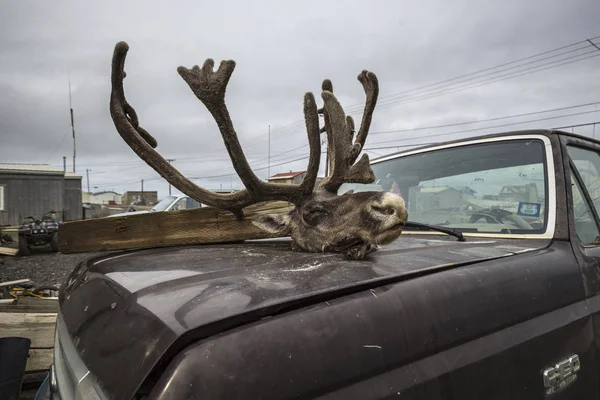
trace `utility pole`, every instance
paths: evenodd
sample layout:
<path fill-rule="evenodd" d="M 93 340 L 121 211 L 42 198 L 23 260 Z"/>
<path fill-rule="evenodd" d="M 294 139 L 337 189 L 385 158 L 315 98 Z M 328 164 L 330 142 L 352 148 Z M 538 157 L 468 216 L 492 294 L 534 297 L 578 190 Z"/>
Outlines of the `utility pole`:
<path fill-rule="evenodd" d="M 167 161 L 171 164 L 176 160 L 174 159 L 166 159 L 166 161 Z M 171 185 L 169 182 L 169 195 L 171 195 Z"/>
<path fill-rule="evenodd" d="M 267 180 L 271 177 L 270 172 L 270 157 L 271 149 L 270 140 L 271 136 L 270 133 L 270 123 L 268 126 L 268 175 Z"/>
<path fill-rule="evenodd" d="M 143 197 L 144 189 L 144 181 L 145 180 L 141 179 L 141 189 L 142 195 Z"/>
<path fill-rule="evenodd" d="M 63 172 L 66 172 L 66 156 L 63 156 Z"/>
<path fill-rule="evenodd" d="M 75 138 L 74 119 L 74 114 L 72 104 L 71 92 L 71 88 L 70 73 L 69 75 L 69 95 L 70 113 L 72 130 L 73 144 L 73 173 L 77 172 L 76 171 L 76 142 Z"/>
<path fill-rule="evenodd" d="M 90 193 L 90 189 L 89 172 L 91 170 L 86 168 L 87 184 L 87 192 Z"/>

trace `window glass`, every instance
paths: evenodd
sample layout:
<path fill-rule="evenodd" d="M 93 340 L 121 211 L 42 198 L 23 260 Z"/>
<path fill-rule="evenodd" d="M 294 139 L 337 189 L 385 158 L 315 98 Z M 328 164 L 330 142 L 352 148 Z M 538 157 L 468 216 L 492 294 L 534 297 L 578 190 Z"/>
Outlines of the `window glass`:
<path fill-rule="evenodd" d="M 597 240 L 600 235 L 597 225 L 594 220 L 589 204 L 586 200 L 581 191 L 581 187 L 571 169 L 571 177 L 573 198 L 572 205 L 574 216 L 574 220 L 576 236 L 580 243 L 585 245 L 596 244 Z"/>
<path fill-rule="evenodd" d="M 374 162 L 372 167 L 377 179 L 372 185 L 343 185 L 339 193 L 352 189 L 356 191 L 367 190 L 383 190 L 398 193 L 406 200 L 410 221 L 455 228 L 465 232 L 529 234 L 545 232 L 549 212 L 555 212 L 553 208 L 548 210 L 547 162 L 544 143 L 538 139 L 516 139 L 467 145 L 406 155 L 380 162 Z"/>
<path fill-rule="evenodd" d="M 600 155 L 595 151 L 571 146 L 567 146 L 568 153 L 583 181 L 584 186 L 591 198 L 596 212 L 600 214 Z"/>

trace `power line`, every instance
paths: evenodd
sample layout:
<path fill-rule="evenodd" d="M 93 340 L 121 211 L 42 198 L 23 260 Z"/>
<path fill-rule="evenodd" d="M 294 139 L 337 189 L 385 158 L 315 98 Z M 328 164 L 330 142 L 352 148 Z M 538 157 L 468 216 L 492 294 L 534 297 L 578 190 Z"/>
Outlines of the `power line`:
<path fill-rule="evenodd" d="M 559 60 L 565 62 L 559 63 L 553 62 L 539 65 L 534 68 L 523 71 L 519 71 L 499 76 L 495 78 L 473 83 L 468 85 L 447 89 L 426 95 L 409 98 L 401 101 L 387 102 L 382 102 L 381 106 L 377 107 L 380 109 L 388 108 L 391 106 L 406 104 L 422 100 L 428 99 L 455 92 L 478 87 L 526 75 L 533 73 L 538 72 L 581 61 L 600 56 L 596 49 L 580 55 L 578 55 Z M 576 59 L 577 58 L 591 53 L 596 53 L 587 57 Z"/>
<path fill-rule="evenodd" d="M 381 103 L 385 103 L 390 100 L 412 92 L 419 92 L 425 89 L 431 90 L 430 88 L 468 77 L 471 77 L 483 73 L 528 60 L 572 47 L 584 44 L 585 46 L 555 55 L 534 61 L 537 62 L 587 48 L 591 45 L 597 47 L 592 41 L 600 38 L 600 36 L 584 40 L 529 56 L 487 68 L 448 79 L 443 80 L 435 83 L 426 85 L 402 92 L 379 97 L 378 108 Z M 283 127 L 271 132 L 273 137 L 277 137 L 278 133 L 284 132 L 303 124 L 303 120 L 299 120 L 287 126 Z M 345 109 L 352 110 L 358 107 L 363 108 L 364 102 L 349 106 Z M 524 66 L 533 63 L 529 62 L 516 67 Z M 486 77 L 491 74 L 485 74 Z M 519 75 L 508 77 L 511 78 Z"/>
<path fill-rule="evenodd" d="M 522 71 L 518 71 L 490 79 L 452 88 L 448 88 L 440 91 L 423 95 L 416 94 L 403 99 L 385 102 L 378 102 L 376 109 L 380 110 L 392 107 L 392 106 L 408 104 L 417 101 L 425 100 L 467 89 L 470 89 L 530 74 L 585 60 L 600 56 L 595 49 L 586 53 L 539 65 L 534 68 Z M 280 138 L 298 132 L 298 131 L 289 131 L 278 136 Z M 347 114 L 353 114 L 355 111 L 347 109 Z M 579 57 L 588 55 L 580 59 Z"/>
<path fill-rule="evenodd" d="M 600 104 L 600 102 L 590 102 L 581 104 L 531 112 L 491 118 L 486 119 L 439 125 L 394 130 L 373 132 L 368 135 L 377 134 L 402 133 L 431 129 L 435 129 L 495 121 L 512 118 L 516 118 L 552 112 L 561 111 Z M 529 120 L 497 125 L 443 133 L 425 136 L 425 138 L 472 132 L 483 130 L 549 120 L 594 113 L 596 110 L 566 114 Z M 397 139 L 372 143 L 372 145 L 403 142 L 404 141 L 412 140 L 415 138 L 406 138 L 402 139 Z M 308 155 L 298 159 L 286 160 L 272 166 L 274 167 L 283 165 L 309 158 Z M 308 147 L 308 143 L 289 150 L 276 155 L 279 156 L 286 155 L 296 150 L 303 148 Z M 236 175 L 236 172 L 219 175 L 209 176 L 206 178 L 215 178 Z M 269 166 L 256 168 L 252 167 L 254 171 L 268 170 Z M 364 151 L 380 149 L 382 147 L 371 147 L 363 149 Z M 110 186 L 114 184 L 102 184 L 97 186 Z M 137 180 L 127 183 L 137 183 Z M 196 159 L 203 160 L 203 156 Z M 146 163 L 142 160 L 139 160 L 140 163 Z M 391 148 L 400 146 L 388 146 Z M 149 181 L 154 179 L 145 179 Z M 195 179 L 203 179 L 201 178 L 192 178 Z M 161 179 L 160 177 L 155 179 Z"/>
<path fill-rule="evenodd" d="M 523 121 L 476 128 L 469 129 L 424 136 L 423 139 L 461 133 L 465 133 L 497 128 L 501 127 L 512 126 L 529 123 L 563 118 L 594 113 L 595 109 L 590 111 L 587 111 L 540 118 Z M 415 138 L 411 137 L 409 138 L 397 139 L 372 143 L 374 145 L 388 143 L 394 143 L 414 140 Z M 301 158 L 287 161 L 278 164 L 274 166 L 284 165 L 293 162 L 309 158 L 306 156 Z M 405 132 L 422 129 L 420 128 L 414 128 L 410 129 L 398 130 L 398 132 Z M 511 116 L 499 117 L 488 119 L 491 121 L 501 119 L 510 118 Z M 556 108 L 555 110 L 562 110 L 575 108 L 576 106 Z M 517 115 L 532 115 L 541 113 L 545 111 L 519 114 Z M 256 168 L 252 167 L 254 171 L 258 171 L 266 169 L 268 167 Z M 599 104 L 600 103 L 588 103 L 579 106 Z M 479 121 L 472 121 L 467 123 L 482 122 L 487 120 L 481 120 Z M 224 176 L 235 175 L 235 173 L 222 175 Z M 365 148 L 364 151 L 377 148 L 370 148 Z M 458 124 L 447 124 L 450 126 L 455 126 Z M 386 131 L 387 134 L 395 131 Z M 216 177 L 221 177 L 221 175 L 217 175 Z M 399 146 L 391 146 L 395 148 Z M 325 152 L 321 152 L 321 154 L 325 154 Z"/>
<path fill-rule="evenodd" d="M 408 91 L 380 97 L 384 101 L 378 104 L 378 108 L 397 104 L 401 104 L 426 98 L 434 97 L 448 92 L 448 90 L 435 92 L 424 96 L 422 92 L 420 97 L 406 99 L 397 101 L 398 96 L 406 93 L 424 91 L 423 89 L 429 88 L 470 76 L 472 76 L 527 60 L 581 44 L 586 42 L 598 49 L 593 40 L 600 38 L 600 36 L 594 38 L 572 44 L 520 59 L 482 70 L 428 85 Z M 462 87 L 454 88 L 450 89 L 450 92 L 478 86 L 485 84 L 492 83 L 511 78 L 556 67 L 562 65 L 585 60 L 594 57 L 600 56 L 600 54 L 595 54 L 591 56 L 582 58 L 581 57 L 597 52 L 593 49 L 592 51 L 572 56 L 533 67 L 522 71 L 518 71 L 490 79 L 473 83 Z M 570 116 L 587 114 L 588 112 L 571 114 L 514 123 L 499 125 L 492 127 L 487 127 L 451 132 L 427 136 L 430 137 L 455 134 L 474 131 L 531 122 L 568 117 Z M 505 69 L 498 72 L 505 72 L 509 70 L 552 58 L 582 50 L 590 46 L 588 45 L 575 49 L 531 62 Z M 393 131 L 371 132 L 371 134 L 403 132 L 446 127 L 443 125 L 433 127 L 424 127 Z M 488 119 L 495 120 L 537 114 L 545 112 L 551 112 L 552 110 L 548 110 L 530 113 L 520 114 L 513 116 L 499 117 Z M 446 124 L 446 126 L 457 126 L 472 123 L 485 122 L 486 120 L 450 124 Z M 288 154 L 292 151 L 300 149 L 309 146 L 305 144 L 294 149 L 278 154 L 281 155 Z M 301 120 L 289 126 L 280 129 L 276 132 L 281 132 L 295 125 L 304 123 Z M 302 158 L 284 162 L 276 165 L 282 165 L 308 158 L 303 156 Z M 578 106 L 572 106 L 554 110 L 557 111 L 571 108 L 575 108 Z M 213 176 L 216 177 L 235 175 L 235 172 L 230 174 L 220 175 Z M 474 79 L 479 79 L 492 74 L 485 74 Z M 256 170 L 268 169 L 268 167 L 263 168 L 257 168 Z M 139 160 L 132 163 L 137 163 L 142 162 Z M 201 160 L 207 157 L 197 158 Z M 380 143 L 390 143 L 389 142 L 377 142 Z M 442 88 L 438 86 L 437 90 Z M 598 103 L 589 103 L 593 105 Z M 402 141 L 401 139 L 396 141 Z"/>
<path fill-rule="evenodd" d="M 56 146 L 50 156 L 46 159 L 46 163 L 53 157 L 56 152 L 62 145 L 67 136 L 67 133 L 65 133 L 62 138 L 58 145 Z"/>
<path fill-rule="evenodd" d="M 424 136 L 423 138 L 427 138 L 436 137 L 455 134 L 472 132 L 479 131 L 483 130 L 518 125 L 527 123 L 544 121 L 549 120 L 561 118 L 581 115 L 590 114 L 596 112 L 593 110 L 591 111 L 587 111 L 556 116 L 534 119 L 519 122 L 500 124 L 499 125 L 476 128 L 436 134 Z M 372 144 L 376 145 L 377 144 L 401 142 L 409 140 L 414 140 L 414 138 L 405 138 L 403 139 L 397 139 L 386 141 L 376 142 Z"/>
<path fill-rule="evenodd" d="M 391 145 L 379 147 L 373 147 L 365 148 L 364 151 L 381 150 L 396 148 L 401 147 L 423 146 L 428 145 L 434 145 L 442 143 L 440 142 L 427 142 L 423 143 L 418 143 L 406 145 Z M 550 129 L 555 130 L 587 126 L 594 126 L 600 124 L 600 120 L 595 122 L 587 123 L 570 125 L 550 128 Z"/>
<path fill-rule="evenodd" d="M 490 118 L 479 120 L 475 120 L 457 123 L 454 123 L 439 125 L 395 130 L 372 132 L 368 135 L 377 134 L 395 133 L 404 132 L 415 131 L 440 128 L 451 127 L 470 124 L 485 122 L 495 121 L 505 119 L 516 118 L 533 115 L 546 113 L 550 112 L 561 111 L 578 108 L 590 106 L 600 104 L 600 102 L 591 102 L 582 104 L 557 108 L 511 115 L 507 116 L 498 117 Z"/>
<path fill-rule="evenodd" d="M 379 131 L 370 132 L 369 136 L 381 134 L 412 132 L 424 130 L 435 129 L 465 125 L 509 119 L 532 115 L 541 114 L 572 109 L 585 107 L 600 104 L 600 102 L 590 102 L 581 104 L 556 108 L 524 113 L 478 120 L 465 121 L 461 122 L 438 125 L 399 129 L 395 130 Z M 303 145 L 279 154 L 279 155 L 291 152 L 299 149 L 308 147 L 308 143 Z M 571 115 L 569 115 L 559 117 L 566 117 Z M 526 123 L 526 121 L 521 123 Z"/>
<path fill-rule="evenodd" d="M 452 88 L 452 89 L 415 98 L 411 98 L 405 99 L 399 102 L 395 101 L 387 103 L 379 101 L 377 108 L 386 108 L 392 105 L 401 104 L 405 104 L 413 101 L 422 100 L 451 92 L 475 87 L 508 79 L 527 74 L 544 70 L 594 57 L 600 56 L 600 54 L 574 60 L 571 59 L 597 52 L 595 50 L 586 53 L 564 59 L 558 61 L 568 61 L 555 65 L 550 65 L 557 61 L 537 66 L 532 70 L 520 71 L 515 74 L 504 75 L 498 78 L 469 85 L 465 87 Z M 467 77 L 472 76 L 489 71 L 544 55 L 559 51 L 574 46 L 585 44 L 585 47 L 581 47 L 549 57 L 545 57 L 533 62 L 538 62 L 549 58 L 558 56 L 581 50 L 592 45 L 598 47 L 592 42 L 600 37 L 600 35 L 591 39 L 585 40 L 534 55 L 523 58 L 478 71 L 462 75 L 407 91 L 395 94 L 380 97 L 380 99 L 393 99 L 400 95 L 412 92 L 422 91 L 422 89 L 430 88 L 440 84 L 458 80 Z M 96 164 L 101 166 L 114 165 L 128 165 L 129 161 L 120 163 L 111 163 Z M 207 156 L 202 158 L 198 158 L 180 159 L 180 161 L 185 162 L 185 160 L 196 160 L 207 159 Z M 296 132 L 290 131 L 286 134 L 282 134 L 278 137 L 282 137 Z M 254 147 L 255 143 L 245 147 L 246 149 Z M 520 67 L 532 63 L 529 62 L 515 67 Z M 289 126 L 297 124 L 303 124 L 302 120 Z M 132 164 L 137 164 L 141 161 L 131 161 Z M 297 148 L 298 149 L 309 146 L 306 144 Z M 281 133 L 286 127 L 278 129 Z M 227 159 L 218 157 L 215 159 L 223 160 Z M 543 66 L 547 68 L 535 69 Z M 373 132 L 370 134 L 378 134 L 378 132 Z M 87 166 L 94 166 L 92 163 Z M 481 76 L 476 79 L 483 78 Z M 515 68 L 514 66 L 508 69 Z"/>
<path fill-rule="evenodd" d="M 450 127 L 502 120 L 552 112 L 560 111 L 591 106 L 600 104 L 600 102 L 591 102 L 574 105 L 523 113 L 490 118 L 437 125 L 425 126 L 413 128 L 406 128 L 394 130 L 380 131 L 371 131 L 368 136 L 383 134 L 409 132 Z M 84 164 L 88 167 L 95 166 L 100 166 L 104 167 L 111 166 L 115 166 L 136 165 L 145 166 L 146 164 L 142 159 L 110 163 Z M 198 161 L 203 161 L 208 159 L 215 160 L 230 160 L 229 156 L 209 157 L 204 156 L 202 157 L 178 158 L 180 164 Z M 272 156 L 272 158 L 279 157 L 304 148 L 308 147 L 308 143 L 303 145 L 287 150 Z M 265 157 L 254 157 L 262 160 Z"/>

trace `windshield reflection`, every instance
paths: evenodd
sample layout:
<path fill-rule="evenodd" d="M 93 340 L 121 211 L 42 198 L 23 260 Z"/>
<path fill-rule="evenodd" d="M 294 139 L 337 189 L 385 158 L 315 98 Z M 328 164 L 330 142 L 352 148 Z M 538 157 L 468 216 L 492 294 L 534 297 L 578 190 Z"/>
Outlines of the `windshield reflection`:
<path fill-rule="evenodd" d="M 177 198 L 174 196 L 168 196 L 166 197 L 151 208 L 151 211 L 163 211 L 167 209 L 167 207 Z"/>
<path fill-rule="evenodd" d="M 355 191 L 376 190 L 389 191 L 400 194 L 406 202 L 410 221 L 458 229 L 463 232 L 518 234 L 544 233 L 547 222 L 547 172 L 544 143 L 538 139 L 517 139 L 511 140 L 482 143 L 424 152 L 373 163 L 372 167 L 377 179 L 372 185 L 345 184 L 340 189 L 339 194 L 351 189 Z"/>

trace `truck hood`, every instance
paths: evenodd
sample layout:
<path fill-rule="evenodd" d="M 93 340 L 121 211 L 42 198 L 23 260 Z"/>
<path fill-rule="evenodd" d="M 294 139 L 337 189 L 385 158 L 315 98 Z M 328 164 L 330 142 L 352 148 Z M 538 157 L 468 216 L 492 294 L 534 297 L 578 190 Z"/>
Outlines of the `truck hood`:
<path fill-rule="evenodd" d="M 118 253 L 88 260 L 76 268 L 60 290 L 60 312 L 72 341 L 84 363 L 110 398 L 129 398 L 158 363 L 163 363 L 192 341 L 204 338 L 238 326 L 296 308 L 308 306 L 357 291 L 457 266 L 536 250 L 548 246 L 551 240 L 532 240 L 480 239 L 469 237 L 467 242 L 459 242 L 450 237 L 442 239 L 420 235 L 406 235 L 362 261 L 348 261 L 340 254 L 316 254 L 291 251 L 289 241 L 258 241 L 245 243 L 173 247 Z"/>

